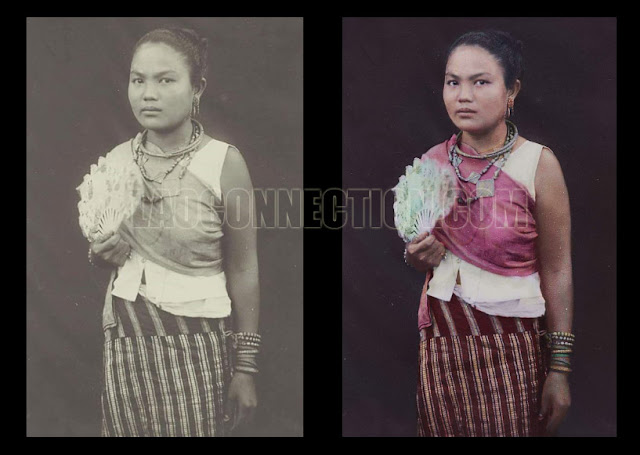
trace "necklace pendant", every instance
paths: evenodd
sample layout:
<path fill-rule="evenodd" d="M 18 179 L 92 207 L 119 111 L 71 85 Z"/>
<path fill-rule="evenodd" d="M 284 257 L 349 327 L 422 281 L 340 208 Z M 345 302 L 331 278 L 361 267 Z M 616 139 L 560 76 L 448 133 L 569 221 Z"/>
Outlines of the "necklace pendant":
<path fill-rule="evenodd" d="M 486 180 L 481 180 L 477 181 L 476 186 L 476 196 L 479 198 L 490 197 L 494 196 L 494 179 L 488 179 Z"/>

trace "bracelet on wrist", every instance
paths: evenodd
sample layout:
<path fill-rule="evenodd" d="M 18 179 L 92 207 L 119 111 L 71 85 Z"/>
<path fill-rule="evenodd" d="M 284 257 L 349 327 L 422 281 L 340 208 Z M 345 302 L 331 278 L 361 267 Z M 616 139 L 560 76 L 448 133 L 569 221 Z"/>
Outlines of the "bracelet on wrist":
<path fill-rule="evenodd" d="M 257 365 L 257 358 L 262 339 L 258 333 L 246 332 L 239 332 L 235 333 L 231 332 L 227 332 L 225 335 L 231 336 L 234 353 L 234 363 L 233 368 L 234 372 L 240 372 L 250 374 L 256 374 L 260 372 Z"/>
<path fill-rule="evenodd" d="M 549 332 L 544 335 L 550 354 L 549 369 L 550 373 L 552 371 L 565 374 L 572 372 L 571 365 L 571 356 L 575 339 L 575 335 L 568 332 Z"/>

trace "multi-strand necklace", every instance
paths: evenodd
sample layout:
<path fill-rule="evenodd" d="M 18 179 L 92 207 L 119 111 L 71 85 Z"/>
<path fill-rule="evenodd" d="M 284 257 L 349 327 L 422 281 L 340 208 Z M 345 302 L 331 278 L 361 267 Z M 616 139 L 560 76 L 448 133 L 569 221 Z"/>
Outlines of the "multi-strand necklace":
<path fill-rule="evenodd" d="M 516 126 L 511 122 L 507 120 L 507 134 L 503 146 L 494 151 L 484 155 L 470 155 L 462 152 L 458 146 L 459 139 L 462 133 L 458 133 L 454 144 L 449 151 L 449 160 L 454 168 L 457 176 L 461 181 L 473 183 L 476 185 L 476 196 L 472 198 L 467 198 L 466 203 L 468 204 L 481 198 L 494 196 L 495 190 L 495 181 L 507 160 L 518 137 L 518 131 Z M 463 160 L 463 157 L 473 159 L 483 159 L 489 161 L 486 167 L 478 173 L 474 171 L 467 177 L 462 177 L 459 167 Z M 480 179 L 490 168 L 495 165 L 496 169 L 492 178 L 481 180 Z M 460 198 L 461 203 L 464 203 L 464 199 Z"/>
<path fill-rule="evenodd" d="M 188 144 L 176 151 L 164 154 L 151 151 L 146 146 L 146 141 L 148 130 L 145 130 L 142 134 L 139 142 L 134 152 L 135 154 L 134 159 L 140 170 L 142 175 L 147 181 L 162 184 L 166 177 L 184 160 L 183 167 L 177 179 L 182 179 L 193 156 L 198 149 L 202 141 L 204 131 L 202 125 L 197 121 L 192 119 L 193 130 Z M 144 165 L 148 160 L 149 156 L 166 159 L 173 159 L 173 164 L 154 178 L 150 178 Z"/>

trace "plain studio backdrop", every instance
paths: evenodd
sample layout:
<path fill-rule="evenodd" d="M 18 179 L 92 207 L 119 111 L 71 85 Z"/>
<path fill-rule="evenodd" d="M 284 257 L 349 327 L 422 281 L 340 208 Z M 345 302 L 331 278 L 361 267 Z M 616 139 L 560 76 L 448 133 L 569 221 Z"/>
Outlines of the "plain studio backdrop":
<path fill-rule="evenodd" d="M 576 344 L 571 379 L 572 406 L 559 434 L 566 436 L 616 436 L 616 186 L 616 18 L 348 18 L 343 21 L 343 187 L 391 189 L 410 162 L 457 131 L 446 114 L 442 97 L 446 51 L 455 38 L 468 31 L 489 28 L 507 31 L 524 42 L 525 70 L 522 89 L 515 102 L 514 121 L 525 138 L 551 147 L 561 163 L 571 202 Z M 417 308 L 424 277 L 403 263 L 403 242 L 392 229 L 354 229 L 347 227 L 343 232 L 343 434 L 353 436 L 416 436 L 415 400 L 418 354 Z M 393 227 L 392 198 L 385 203 Z"/>
<path fill-rule="evenodd" d="M 28 18 L 27 31 L 27 434 L 31 436 L 99 436 L 100 422 L 100 379 L 102 360 L 101 310 L 109 272 L 91 267 L 87 260 L 88 243 L 82 236 L 78 222 L 76 187 L 93 162 L 141 130 L 128 104 L 127 91 L 131 53 L 136 40 L 153 28 L 174 25 L 193 28 L 209 40 L 208 86 L 201 100 L 200 119 L 208 135 L 236 146 L 244 154 L 255 188 L 302 188 L 302 18 Z M 259 229 L 258 238 L 261 284 L 260 330 L 263 336 L 263 353 L 260 360 L 261 372 L 257 381 L 260 404 L 255 424 L 245 430 L 246 435 L 297 436 L 302 435 L 302 228 Z"/>

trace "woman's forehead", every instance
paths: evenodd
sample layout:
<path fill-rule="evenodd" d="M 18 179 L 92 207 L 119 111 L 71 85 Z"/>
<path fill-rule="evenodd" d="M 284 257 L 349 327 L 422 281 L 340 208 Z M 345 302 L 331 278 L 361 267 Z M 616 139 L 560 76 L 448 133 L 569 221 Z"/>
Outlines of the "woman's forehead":
<path fill-rule="evenodd" d="M 457 47 L 451 54 L 447 62 L 446 71 L 449 73 L 479 73 L 483 72 L 495 74 L 502 71 L 500 64 L 493 55 L 481 47 L 477 46 L 465 46 Z"/>
<path fill-rule="evenodd" d="M 131 69 L 142 73 L 146 69 L 152 69 L 156 71 L 160 70 L 167 71 L 171 70 L 176 71 L 183 71 L 188 70 L 186 59 L 182 54 L 169 45 L 162 43 L 152 43 L 143 43 L 136 51 L 133 57 L 131 65 Z"/>

